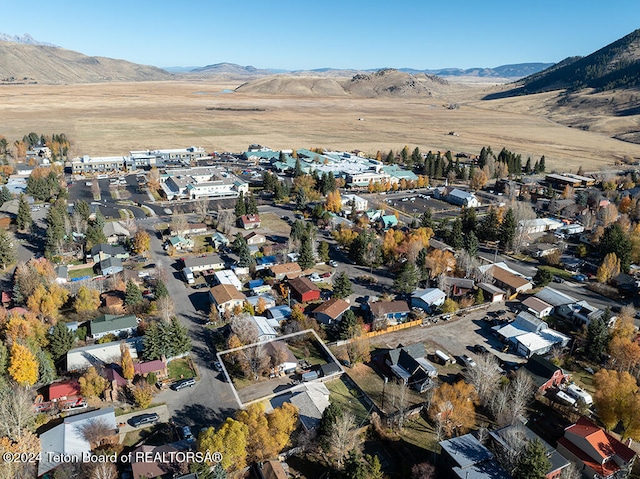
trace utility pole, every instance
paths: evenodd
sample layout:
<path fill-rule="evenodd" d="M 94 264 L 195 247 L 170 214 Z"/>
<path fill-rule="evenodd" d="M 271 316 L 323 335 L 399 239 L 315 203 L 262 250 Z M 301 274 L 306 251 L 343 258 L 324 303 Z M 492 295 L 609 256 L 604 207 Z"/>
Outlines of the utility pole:
<path fill-rule="evenodd" d="M 388 377 L 384 376 L 383 388 L 382 395 L 382 405 L 381 409 L 383 413 L 384 411 L 385 393 L 386 385 L 388 381 Z"/>

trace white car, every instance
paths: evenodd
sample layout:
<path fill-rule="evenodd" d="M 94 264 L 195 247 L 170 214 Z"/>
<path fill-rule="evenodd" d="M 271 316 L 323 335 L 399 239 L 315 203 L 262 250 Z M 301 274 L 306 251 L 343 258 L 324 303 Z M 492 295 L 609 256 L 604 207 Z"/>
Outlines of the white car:
<path fill-rule="evenodd" d="M 331 260 L 330 262 L 329 260 L 329 265 L 334 268 L 338 266 L 338 265 L 337 261 L 333 260 Z"/>
<path fill-rule="evenodd" d="M 476 363 L 472 358 L 465 354 L 461 356 L 461 360 L 465 366 L 469 368 L 473 368 L 476 367 Z"/>
<path fill-rule="evenodd" d="M 322 282 L 322 278 L 316 273 L 313 273 L 309 278 L 310 281 L 315 282 Z"/>

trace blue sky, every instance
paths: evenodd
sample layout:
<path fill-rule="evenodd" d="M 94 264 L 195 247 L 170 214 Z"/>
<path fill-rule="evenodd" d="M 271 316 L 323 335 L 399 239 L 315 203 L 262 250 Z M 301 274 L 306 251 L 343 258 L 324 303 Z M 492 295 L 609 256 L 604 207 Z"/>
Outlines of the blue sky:
<path fill-rule="evenodd" d="M 105 56 L 158 66 L 201 66 L 222 62 L 281 69 L 410 67 L 419 69 L 487 67 L 526 62 L 556 62 L 568 56 L 588 54 L 640 27 L 640 2 L 636 0 L 585 1 L 581 0 L 539 0 L 530 2 L 494 0 L 296 0 L 245 0 L 241 1 L 197 0 L 168 1 L 160 0 L 33 0 L 28 2 L 9 1 L 3 6 L 0 31 L 12 35 L 28 33 L 38 40 L 48 42 L 89 55 Z"/>

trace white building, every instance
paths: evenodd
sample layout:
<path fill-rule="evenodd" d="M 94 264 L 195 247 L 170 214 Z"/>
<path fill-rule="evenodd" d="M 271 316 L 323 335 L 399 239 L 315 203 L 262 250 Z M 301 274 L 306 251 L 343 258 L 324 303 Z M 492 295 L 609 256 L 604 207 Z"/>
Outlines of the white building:
<path fill-rule="evenodd" d="M 251 316 L 251 319 L 256 328 L 258 332 L 258 337 L 257 339 L 259 342 L 268 340 L 275 339 L 277 335 L 277 333 L 275 329 L 266 317 L 260 316 Z"/>
<path fill-rule="evenodd" d="M 224 270 L 220 271 L 216 271 L 214 274 L 214 279 L 217 284 L 222 285 L 224 284 L 234 286 L 238 291 L 242 291 L 242 282 L 238 278 L 235 273 L 231 270 Z"/>
<path fill-rule="evenodd" d="M 383 172 L 378 172 L 374 171 L 367 171 L 358 173 L 354 173 L 348 174 L 346 179 L 347 185 L 351 186 L 360 187 L 367 187 L 371 183 L 380 183 L 391 182 L 393 183 L 391 175 Z M 398 182 L 396 178 L 396 182 Z"/>
<path fill-rule="evenodd" d="M 526 233 L 531 234 L 538 233 L 542 233 L 548 231 L 556 230 L 564 225 L 562 222 L 551 218 L 535 218 L 537 219 L 519 221 L 519 227 L 524 229 Z"/>
<path fill-rule="evenodd" d="M 71 160 L 72 173 L 77 174 L 82 174 L 105 173 L 116 171 L 125 171 L 128 157 L 124 156 L 92 157 L 85 155 L 82 157 L 78 157 Z"/>
<path fill-rule="evenodd" d="M 87 369 L 92 366 L 100 366 L 114 362 L 119 364 L 121 360 L 120 344 L 121 340 L 108 343 L 98 344 L 73 349 L 67 352 L 66 361 L 67 371 L 79 371 Z M 142 342 L 141 338 L 132 338 L 125 341 L 134 360 L 138 358 L 138 350 L 142 348 Z"/>
<path fill-rule="evenodd" d="M 352 204 L 356 212 L 366 211 L 368 208 L 368 200 L 365 199 L 357 195 L 353 194 L 346 194 L 341 197 L 342 207 L 343 209 L 347 209 L 351 212 L 351 206 Z"/>
<path fill-rule="evenodd" d="M 133 170 L 145 167 L 176 165 L 182 165 L 186 166 L 190 165 L 191 161 L 207 157 L 207 153 L 204 148 L 193 146 L 187 148 L 175 149 L 141 150 L 135 151 L 130 151 L 130 155 L 128 161 L 128 168 Z"/>
<path fill-rule="evenodd" d="M 446 293 L 438 288 L 426 288 L 428 289 L 418 290 L 412 293 L 411 298 L 411 307 L 416 307 L 429 311 L 433 308 L 441 306 L 444 302 L 446 298 Z"/>
<path fill-rule="evenodd" d="M 168 200 L 181 199 L 188 199 L 238 197 L 242 191 L 243 195 L 249 193 L 249 187 L 248 183 L 221 168 L 207 167 L 192 168 L 168 170 L 161 178 L 161 187 Z"/>

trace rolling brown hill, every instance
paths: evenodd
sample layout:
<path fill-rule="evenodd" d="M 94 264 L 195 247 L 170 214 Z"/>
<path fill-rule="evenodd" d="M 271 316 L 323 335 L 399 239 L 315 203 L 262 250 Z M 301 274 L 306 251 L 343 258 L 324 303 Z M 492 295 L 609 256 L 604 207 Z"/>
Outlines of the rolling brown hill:
<path fill-rule="evenodd" d="M 156 67 L 136 64 L 131 62 L 103 57 L 90 57 L 74 51 L 48 46 L 16 43 L 0 41 L 0 82 L 5 84 L 26 83 L 53 84 L 64 84 L 121 81 L 151 81 L 172 79 L 172 75 Z"/>
<path fill-rule="evenodd" d="M 411 74 L 392 69 L 386 69 L 371 73 L 358 73 L 350 78 L 280 75 L 271 76 L 250 81 L 239 86 L 237 92 L 267 95 L 286 96 L 349 96 L 367 98 L 390 97 L 428 97 L 447 89 L 448 82 L 438 77 L 424 74 Z"/>

